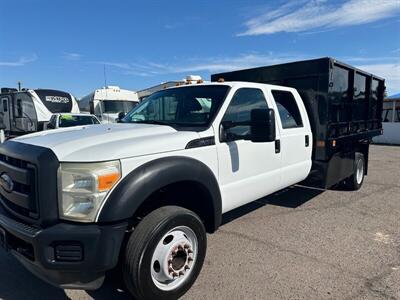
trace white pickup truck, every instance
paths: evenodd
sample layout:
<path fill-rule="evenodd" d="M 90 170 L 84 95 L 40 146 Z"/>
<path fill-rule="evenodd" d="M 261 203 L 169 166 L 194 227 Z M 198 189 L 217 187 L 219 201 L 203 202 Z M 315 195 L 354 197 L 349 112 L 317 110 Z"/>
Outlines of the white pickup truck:
<path fill-rule="evenodd" d="M 297 90 L 293 88 L 249 82 L 217 82 L 206 84 L 186 85 L 156 92 L 126 115 L 121 124 L 76 127 L 36 133 L 8 141 L 0 146 L 0 244 L 37 276 L 57 286 L 65 288 L 94 289 L 100 287 L 107 271 L 118 266 L 130 293 L 138 299 L 175 299 L 183 295 L 193 284 L 200 272 L 206 255 L 206 232 L 212 233 L 220 227 L 222 214 L 255 200 L 306 179 L 312 167 L 313 135 L 305 106 Z M 356 167 L 347 179 L 355 190 L 361 186 L 365 171 L 365 161 L 362 153 L 356 154 L 351 164 Z"/>

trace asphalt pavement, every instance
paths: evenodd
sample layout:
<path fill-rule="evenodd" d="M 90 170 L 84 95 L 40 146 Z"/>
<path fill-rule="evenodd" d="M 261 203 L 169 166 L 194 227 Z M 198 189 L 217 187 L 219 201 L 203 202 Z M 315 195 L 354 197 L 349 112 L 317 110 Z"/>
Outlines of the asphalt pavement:
<path fill-rule="evenodd" d="M 354 192 L 335 190 L 322 191 L 295 186 L 247 205 L 224 216 L 224 224 L 217 233 L 208 236 L 208 252 L 204 267 L 197 281 L 183 299 L 358 299 L 400 299 L 400 146 L 371 146 L 369 172 L 361 190 Z M 36 278 L 23 268 L 17 261 L 0 250 L 0 299 L 10 300 L 59 299 L 111 299 L 115 300 L 130 299 L 115 280 L 109 279 L 100 290 L 88 292 L 57 289 Z"/>

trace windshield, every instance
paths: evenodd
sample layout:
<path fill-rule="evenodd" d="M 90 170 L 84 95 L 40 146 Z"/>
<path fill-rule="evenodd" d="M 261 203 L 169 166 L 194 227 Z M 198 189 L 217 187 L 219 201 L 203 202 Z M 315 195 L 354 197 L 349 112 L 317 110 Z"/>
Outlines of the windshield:
<path fill-rule="evenodd" d="M 99 121 L 95 118 L 91 116 L 79 116 L 65 115 L 61 115 L 59 121 L 59 127 L 68 127 L 77 126 L 88 125 L 99 124 Z"/>
<path fill-rule="evenodd" d="M 183 126 L 208 126 L 215 116 L 224 100 L 230 86 L 222 85 L 207 85 L 205 86 L 192 86 L 162 90 L 151 95 L 134 109 L 126 115 L 122 122 L 127 123 L 148 123 Z"/>
<path fill-rule="evenodd" d="M 126 112 L 124 113 L 131 111 L 137 104 L 138 103 L 133 101 L 115 100 L 104 100 L 102 101 L 103 105 L 103 113 L 115 113 Z"/>

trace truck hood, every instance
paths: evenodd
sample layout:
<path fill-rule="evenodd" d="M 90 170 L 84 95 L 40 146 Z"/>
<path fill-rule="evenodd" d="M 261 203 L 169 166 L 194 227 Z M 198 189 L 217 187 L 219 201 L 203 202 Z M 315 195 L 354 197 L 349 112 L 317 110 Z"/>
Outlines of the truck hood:
<path fill-rule="evenodd" d="M 13 139 L 12 141 L 39 146 L 51 149 L 61 162 L 92 162 L 105 161 L 166 152 L 180 150 L 184 149 L 189 141 L 199 138 L 198 132 L 184 131 L 178 131 L 169 126 L 141 124 L 102 124 L 104 125 L 81 126 L 55 130 L 44 131 L 27 135 Z"/>

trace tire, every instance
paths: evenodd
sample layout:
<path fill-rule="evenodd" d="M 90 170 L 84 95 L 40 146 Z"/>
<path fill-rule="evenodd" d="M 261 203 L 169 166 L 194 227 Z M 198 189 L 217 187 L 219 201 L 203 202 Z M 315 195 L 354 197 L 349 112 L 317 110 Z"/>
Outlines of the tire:
<path fill-rule="evenodd" d="M 155 210 L 145 217 L 137 226 L 129 238 L 123 258 L 123 275 L 125 284 L 130 293 L 138 300 L 147 299 L 176 299 L 184 295 L 192 286 L 200 273 L 205 259 L 207 243 L 205 227 L 197 215 L 191 211 L 177 206 L 167 206 Z"/>
<path fill-rule="evenodd" d="M 358 190 L 360 189 L 364 181 L 365 173 L 365 161 L 364 156 L 362 153 L 356 152 L 355 155 L 354 163 L 353 168 L 353 175 L 346 179 L 345 182 L 345 187 L 349 190 L 354 190 L 352 191 Z"/>

